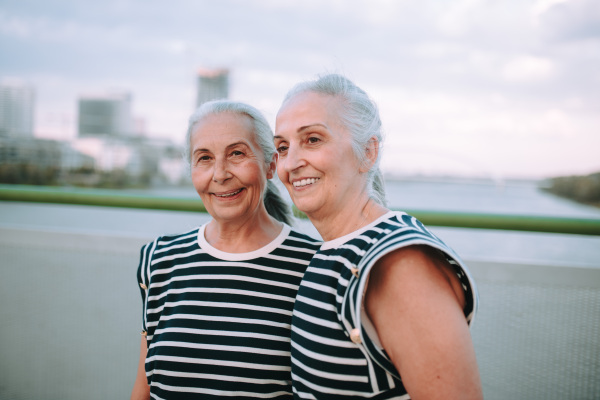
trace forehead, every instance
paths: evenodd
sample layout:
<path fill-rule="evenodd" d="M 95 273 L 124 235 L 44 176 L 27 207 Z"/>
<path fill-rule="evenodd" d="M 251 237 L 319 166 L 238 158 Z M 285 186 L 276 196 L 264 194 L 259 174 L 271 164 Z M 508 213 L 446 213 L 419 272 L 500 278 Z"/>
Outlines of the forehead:
<path fill-rule="evenodd" d="M 338 126 L 340 123 L 340 114 L 342 106 L 341 100 L 337 97 L 329 95 L 312 92 L 305 92 L 296 95 L 284 103 L 277 116 L 276 121 L 276 132 L 292 130 L 295 131 L 301 127 L 316 124 L 322 124 L 329 127 Z"/>
<path fill-rule="evenodd" d="M 191 140 L 196 147 L 202 143 L 215 143 L 224 142 L 225 146 L 230 141 L 237 141 L 241 140 L 250 144 L 255 144 L 254 124 L 251 118 L 246 115 L 233 112 L 223 112 L 216 114 L 209 114 L 196 123 L 192 131 Z"/>

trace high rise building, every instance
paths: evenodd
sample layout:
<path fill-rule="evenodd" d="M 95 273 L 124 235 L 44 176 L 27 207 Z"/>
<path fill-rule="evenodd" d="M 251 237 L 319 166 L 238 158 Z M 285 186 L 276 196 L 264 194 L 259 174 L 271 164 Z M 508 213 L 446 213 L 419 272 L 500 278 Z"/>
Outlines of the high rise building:
<path fill-rule="evenodd" d="M 217 99 L 224 99 L 228 98 L 229 92 L 229 69 L 199 69 L 197 77 L 197 95 L 196 106 L 199 106 L 205 102 Z"/>
<path fill-rule="evenodd" d="M 80 137 L 93 136 L 116 137 L 122 137 L 131 136 L 134 132 L 134 121 L 131 110 L 131 95 L 127 93 L 120 94 L 87 96 L 80 96 L 78 104 L 78 133 Z"/>
<path fill-rule="evenodd" d="M 32 87 L 23 83 L 16 81 L 3 80 L 0 84 L 0 137 L 33 137 L 34 92 Z"/>

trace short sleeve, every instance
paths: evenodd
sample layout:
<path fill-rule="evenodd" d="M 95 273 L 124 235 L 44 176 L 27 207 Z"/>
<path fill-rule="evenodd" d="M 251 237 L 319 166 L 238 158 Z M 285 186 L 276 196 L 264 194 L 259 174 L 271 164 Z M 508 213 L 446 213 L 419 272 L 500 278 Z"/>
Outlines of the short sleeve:
<path fill-rule="evenodd" d="M 399 379 L 401 378 L 389 357 L 379 344 L 380 342 L 375 331 L 368 320 L 363 320 L 366 316 L 363 310 L 364 295 L 369 274 L 376 262 L 387 254 L 401 248 L 414 245 L 426 245 L 440 250 L 454 269 L 465 293 L 466 303 L 464 310 L 467 323 L 471 323 L 476 312 L 478 301 L 478 296 L 475 284 L 466 266 L 454 252 L 439 239 L 425 228 L 414 217 L 406 216 L 413 219 L 411 225 L 418 229 L 398 229 L 390 232 L 367 251 L 357 266 L 358 272 L 351 277 L 342 304 L 342 316 L 343 327 L 354 329 L 354 335 L 360 334 L 360 340 L 355 341 L 363 347 L 372 359 L 389 373 Z"/>
<path fill-rule="evenodd" d="M 154 247 L 155 242 L 151 242 L 141 247 L 140 256 L 137 272 L 137 280 L 142 300 L 142 308 L 143 312 L 142 317 L 142 334 L 145 335 L 147 331 L 147 321 L 146 314 L 148 290 L 150 285 L 149 280 L 152 251 Z"/>

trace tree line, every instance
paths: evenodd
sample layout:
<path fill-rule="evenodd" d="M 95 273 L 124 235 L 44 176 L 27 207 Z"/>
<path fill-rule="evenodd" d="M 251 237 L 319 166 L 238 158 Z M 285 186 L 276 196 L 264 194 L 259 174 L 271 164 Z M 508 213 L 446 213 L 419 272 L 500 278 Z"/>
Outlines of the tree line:
<path fill-rule="evenodd" d="M 600 207 L 600 172 L 596 172 L 588 175 L 583 176 L 579 175 L 556 177 L 550 179 L 544 190 L 556 195 L 570 199 L 575 201 Z"/>

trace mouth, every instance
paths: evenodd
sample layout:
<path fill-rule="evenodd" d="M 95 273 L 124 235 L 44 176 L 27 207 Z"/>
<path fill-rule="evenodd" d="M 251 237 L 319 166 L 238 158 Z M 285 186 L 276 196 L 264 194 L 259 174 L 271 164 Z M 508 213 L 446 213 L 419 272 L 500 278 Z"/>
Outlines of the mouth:
<path fill-rule="evenodd" d="M 317 182 L 320 178 L 305 178 L 307 179 L 303 179 L 296 181 L 292 182 L 292 185 L 296 188 L 300 188 L 308 186 L 313 184 Z"/>
<path fill-rule="evenodd" d="M 241 193 L 243 189 L 239 189 L 228 192 L 220 193 L 213 193 L 213 195 L 219 198 L 229 198 L 235 196 L 240 193 Z"/>

